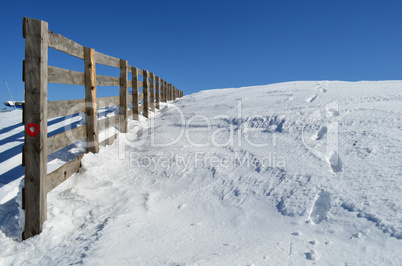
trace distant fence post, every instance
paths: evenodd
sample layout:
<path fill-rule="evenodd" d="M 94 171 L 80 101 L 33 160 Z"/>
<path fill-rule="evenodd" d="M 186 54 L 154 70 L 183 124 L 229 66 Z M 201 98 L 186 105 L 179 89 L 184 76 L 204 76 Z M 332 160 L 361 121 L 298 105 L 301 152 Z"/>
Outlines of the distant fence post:
<path fill-rule="evenodd" d="M 167 94 L 167 90 L 166 83 L 167 83 L 164 79 L 163 82 L 163 102 L 165 102 L 166 104 L 167 100 L 166 101 Z"/>
<path fill-rule="evenodd" d="M 143 113 L 144 117 L 149 118 L 149 96 L 148 92 L 149 88 L 149 73 L 147 70 L 143 70 Z"/>
<path fill-rule="evenodd" d="M 138 93 L 139 89 L 138 84 L 138 70 L 136 67 L 132 67 L 132 77 L 133 99 L 132 98 L 133 104 L 133 119 L 135 120 L 139 120 L 139 97 Z"/>
<path fill-rule="evenodd" d="M 95 50 L 84 46 L 85 81 L 85 102 L 86 110 L 87 144 L 87 151 L 94 153 L 98 153 L 99 149 L 99 133 L 97 115 L 97 104 L 96 71 L 96 67 L 94 55 L 95 55 Z"/>
<path fill-rule="evenodd" d="M 174 84 L 170 83 L 170 100 L 173 101 L 174 100 L 173 95 L 173 85 Z"/>
<path fill-rule="evenodd" d="M 157 75 L 155 79 L 156 79 L 156 108 L 159 109 L 160 109 L 160 79 Z"/>
<path fill-rule="evenodd" d="M 160 79 L 160 102 L 164 102 L 164 80 L 162 79 Z"/>
<path fill-rule="evenodd" d="M 155 112 L 155 77 L 154 73 L 150 73 L 150 107 L 152 112 Z"/>
<path fill-rule="evenodd" d="M 40 233 L 42 229 L 43 224 L 47 218 L 47 193 L 46 189 L 47 165 L 47 91 L 48 69 L 48 23 L 39 20 L 28 18 L 23 18 L 23 35 L 25 39 L 25 57 L 23 75 L 25 86 L 24 120 L 25 128 L 24 147 L 25 175 L 24 201 L 23 204 L 25 208 L 25 226 L 22 238 L 26 239 Z"/>
<path fill-rule="evenodd" d="M 167 102 L 170 101 L 170 83 L 168 83 L 167 86 Z"/>
<path fill-rule="evenodd" d="M 128 62 L 125 60 L 121 59 L 120 62 L 120 132 L 125 133 L 127 133 L 128 125 Z"/>

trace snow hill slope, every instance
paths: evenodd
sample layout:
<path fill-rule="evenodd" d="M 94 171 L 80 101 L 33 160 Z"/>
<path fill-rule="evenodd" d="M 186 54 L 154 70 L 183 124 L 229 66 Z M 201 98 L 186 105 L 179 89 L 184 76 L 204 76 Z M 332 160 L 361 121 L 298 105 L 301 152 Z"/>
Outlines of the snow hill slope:
<path fill-rule="evenodd" d="M 19 210 L 19 185 L 21 178 L 9 182 L 0 188 L 0 229 L 0 264 L 9 265 L 32 264 L 53 265 L 57 264 L 120 265 L 337 265 L 399 265 L 402 260 L 402 159 L 402 81 L 360 82 L 318 82 L 289 82 L 263 86 L 203 91 L 163 105 L 152 120 L 130 121 L 130 133 L 120 135 L 113 145 L 102 148 L 99 154 L 89 154 L 84 156 L 82 169 L 48 194 L 48 219 L 41 234 L 22 243 L 12 239 L 20 234 L 22 214 Z M 14 118 L 19 121 L 18 112 Z"/>

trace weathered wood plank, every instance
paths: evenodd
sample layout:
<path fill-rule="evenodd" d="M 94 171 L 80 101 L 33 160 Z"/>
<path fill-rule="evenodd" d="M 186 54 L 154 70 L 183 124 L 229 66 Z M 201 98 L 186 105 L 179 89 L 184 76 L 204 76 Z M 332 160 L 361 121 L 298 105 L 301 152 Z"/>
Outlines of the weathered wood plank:
<path fill-rule="evenodd" d="M 66 69 L 56 67 L 52 66 L 48 66 L 48 82 L 51 83 L 65 84 L 78 85 L 83 85 L 85 84 L 85 80 L 84 73 Z"/>
<path fill-rule="evenodd" d="M 56 101 L 48 102 L 48 119 L 65 116 L 71 115 L 77 113 L 85 112 L 85 101 L 84 99 L 80 99 L 78 100 L 74 100 Z"/>
<path fill-rule="evenodd" d="M 133 85 L 132 80 L 128 80 L 128 87 L 131 88 L 132 88 L 132 83 Z"/>
<path fill-rule="evenodd" d="M 86 136 L 86 126 L 84 125 L 79 127 L 78 127 L 52 136 L 48 138 L 47 139 L 47 154 L 49 155 L 76 142 L 85 138 Z"/>
<path fill-rule="evenodd" d="M 160 79 L 157 75 L 156 78 L 156 89 L 155 87 L 156 91 L 156 108 L 159 109 L 160 109 Z"/>
<path fill-rule="evenodd" d="M 166 91 L 165 82 L 162 78 L 161 83 L 161 101 L 163 102 L 167 102 L 165 101 Z"/>
<path fill-rule="evenodd" d="M 96 85 L 99 86 L 120 86 L 120 79 L 119 77 L 107 76 L 101 75 L 97 75 L 96 78 Z"/>
<path fill-rule="evenodd" d="M 144 107 L 143 112 L 143 116 L 147 118 L 149 118 L 149 92 L 148 94 L 149 86 L 149 73 L 147 70 L 143 70 L 143 77 L 144 75 L 143 84 L 143 105 Z"/>
<path fill-rule="evenodd" d="M 81 160 L 85 153 L 83 153 L 59 168 L 54 171 L 50 173 L 46 176 L 46 191 L 49 192 L 67 179 L 72 175 L 78 171 L 81 166 Z"/>
<path fill-rule="evenodd" d="M 167 99 L 169 101 L 171 101 L 171 85 L 169 82 L 168 86 Z"/>
<path fill-rule="evenodd" d="M 120 96 L 112 96 L 110 97 L 103 97 L 97 98 L 97 107 L 98 109 L 112 106 L 119 105 L 120 105 Z"/>
<path fill-rule="evenodd" d="M 169 88 L 167 81 L 165 81 L 165 102 L 169 101 L 168 100 Z"/>
<path fill-rule="evenodd" d="M 150 73 L 150 101 L 149 103 L 151 111 L 155 113 L 155 77 L 154 73 Z"/>
<path fill-rule="evenodd" d="M 43 21 L 29 18 L 23 18 L 23 33 L 25 40 L 25 60 L 24 67 L 25 93 L 24 116 L 25 131 L 24 142 L 25 180 L 24 198 L 25 214 L 25 229 L 22 238 L 26 239 L 38 234 L 41 232 L 43 224 L 47 217 L 47 194 L 46 187 L 47 165 L 47 96 L 48 62 L 48 46 L 49 42 L 48 31 L 48 23 Z"/>
<path fill-rule="evenodd" d="M 107 139 L 106 139 L 100 143 L 100 146 L 112 145 L 114 140 L 117 138 L 118 134 L 115 134 L 113 135 Z"/>
<path fill-rule="evenodd" d="M 95 61 L 97 64 L 108 65 L 106 66 L 116 67 L 120 68 L 120 59 L 95 51 Z"/>
<path fill-rule="evenodd" d="M 120 62 L 120 93 L 119 91 L 120 97 L 120 132 L 125 133 L 127 133 L 128 127 L 128 62 L 125 60 L 121 59 Z"/>
<path fill-rule="evenodd" d="M 97 99 L 96 76 L 95 51 L 96 50 L 86 47 L 84 48 L 85 74 L 85 99 L 86 107 L 87 145 L 87 151 L 94 153 L 98 153 L 99 149 L 99 140 L 98 136 L 99 134 L 97 116 Z"/>
<path fill-rule="evenodd" d="M 137 81 L 138 85 L 138 89 L 139 88 L 143 87 L 143 81 Z"/>
<path fill-rule="evenodd" d="M 52 48 L 57 50 L 82 59 L 84 59 L 84 46 L 81 45 L 59 34 L 56 34 L 50 31 L 49 32 L 49 41 L 48 46 Z"/>
<path fill-rule="evenodd" d="M 105 130 L 120 123 L 120 116 L 118 115 L 114 115 L 116 116 L 112 116 L 102 119 L 103 120 L 98 120 L 98 125 L 100 129 Z"/>
<path fill-rule="evenodd" d="M 139 105 L 139 94 L 138 70 L 136 67 L 132 67 L 132 81 L 133 87 L 132 91 L 133 91 L 132 95 L 133 111 L 133 119 L 135 120 L 139 120 L 139 113 L 138 109 Z"/>
<path fill-rule="evenodd" d="M 143 93 L 139 93 L 138 98 L 138 100 L 143 100 Z"/>

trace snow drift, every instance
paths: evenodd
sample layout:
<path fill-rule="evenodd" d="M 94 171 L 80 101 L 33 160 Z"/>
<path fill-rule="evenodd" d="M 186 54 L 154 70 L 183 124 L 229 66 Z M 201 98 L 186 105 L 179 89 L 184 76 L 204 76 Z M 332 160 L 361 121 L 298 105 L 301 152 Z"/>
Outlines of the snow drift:
<path fill-rule="evenodd" d="M 216 265 L 308 264 L 316 262 L 323 264 L 356 264 L 395 265 L 401 262 L 402 216 L 401 183 L 402 173 L 402 121 L 402 81 L 361 82 L 311 81 L 305 82 L 290 82 L 262 86 L 204 91 L 186 96 L 172 103 L 163 104 L 152 120 L 130 121 L 130 133 L 120 135 L 113 145 L 102 148 L 99 154 L 84 155 L 82 169 L 48 194 L 48 219 L 40 235 L 23 242 L 18 242 L 23 214 L 20 210 L 18 190 L 23 177 L 2 179 L 0 191 L 0 261 L 4 264 L 121 264 L 125 265 L 144 264 L 182 265 L 187 264 Z M 1 169 L 3 174 L 18 161 L 18 152 L 7 160 L 8 154 L 21 140 L 20 112 L 14 111 L 2 115 Z"/>

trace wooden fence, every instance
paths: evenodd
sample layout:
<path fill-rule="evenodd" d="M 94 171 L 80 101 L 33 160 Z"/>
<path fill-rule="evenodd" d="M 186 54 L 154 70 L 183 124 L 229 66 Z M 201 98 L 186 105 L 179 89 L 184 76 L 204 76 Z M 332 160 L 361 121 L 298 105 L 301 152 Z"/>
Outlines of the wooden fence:
<path fill-rule="evenodd" d="M 141 114 L 146 118 L 159 107 L 159 103 L 170 101 L 183 96 L 183 92 L 177 89 L 171 84 L 149 72 L 129 65 L 127 61 L 100 53 L 91 48 L 85 47 L 61 35 L 49 31 L 47 22 L 30 18 L 23 18 L 23 36 L 25 40 L 25 59 L 23 65 L 23 80 L 25 84 L 25 101 L 23 113 L 23 122 L 25 126 L 25 138 L 23 152 L 23 166 L 25 166 L 25 187 L 23 191 L 23 207 L 25 211 L 25 226 L 22 238 L 26 239 L 40 233 L 47 214 L 47 193 L 80 169 L 82 154 L 51 173 L 47 174 L 47 156 L 72 144 L 71 139 L 80 140 L 86 139 L 87 152 L 97 153 L 100 146 L 112 144 L 117 135 L 112 136 L 99 143 L 99 128 L 107 128 L 118 125 L 120 132 L 126 133 L 128 128 L 128 117 L 138 120 Z M 47 97 L 47 91 L 48 83 L 55 83 L 79 85 L 85 85 L 85 99 L 48 102 Z M 65 116 L 81 112 L 85 113 L 87 124 L 50 137 L 47 136 L 47 125 L 48 119 Z M 83 60 L 84 72 L 79 72 L 48 65 L 48 47 L 58 50 Z M 119 96 L 111 97 L 97 98 L 97 86 L 120 86 Z M 121 110 L 117 115 L 98 121 L 98 108 L 119 105 Z M 96 74 L 96 64 L 120 68 L 120 77 L 105 76 Z M 132 87 L 132 96 L 128 92 L 128 87 Z M 139 81 L 139 75 L 143 75 L 143 81 Z M 129 103 L 132 103 L 133 108 L 129 110 Z M 133 75 L 130 81 L 128 72 Z"/>

